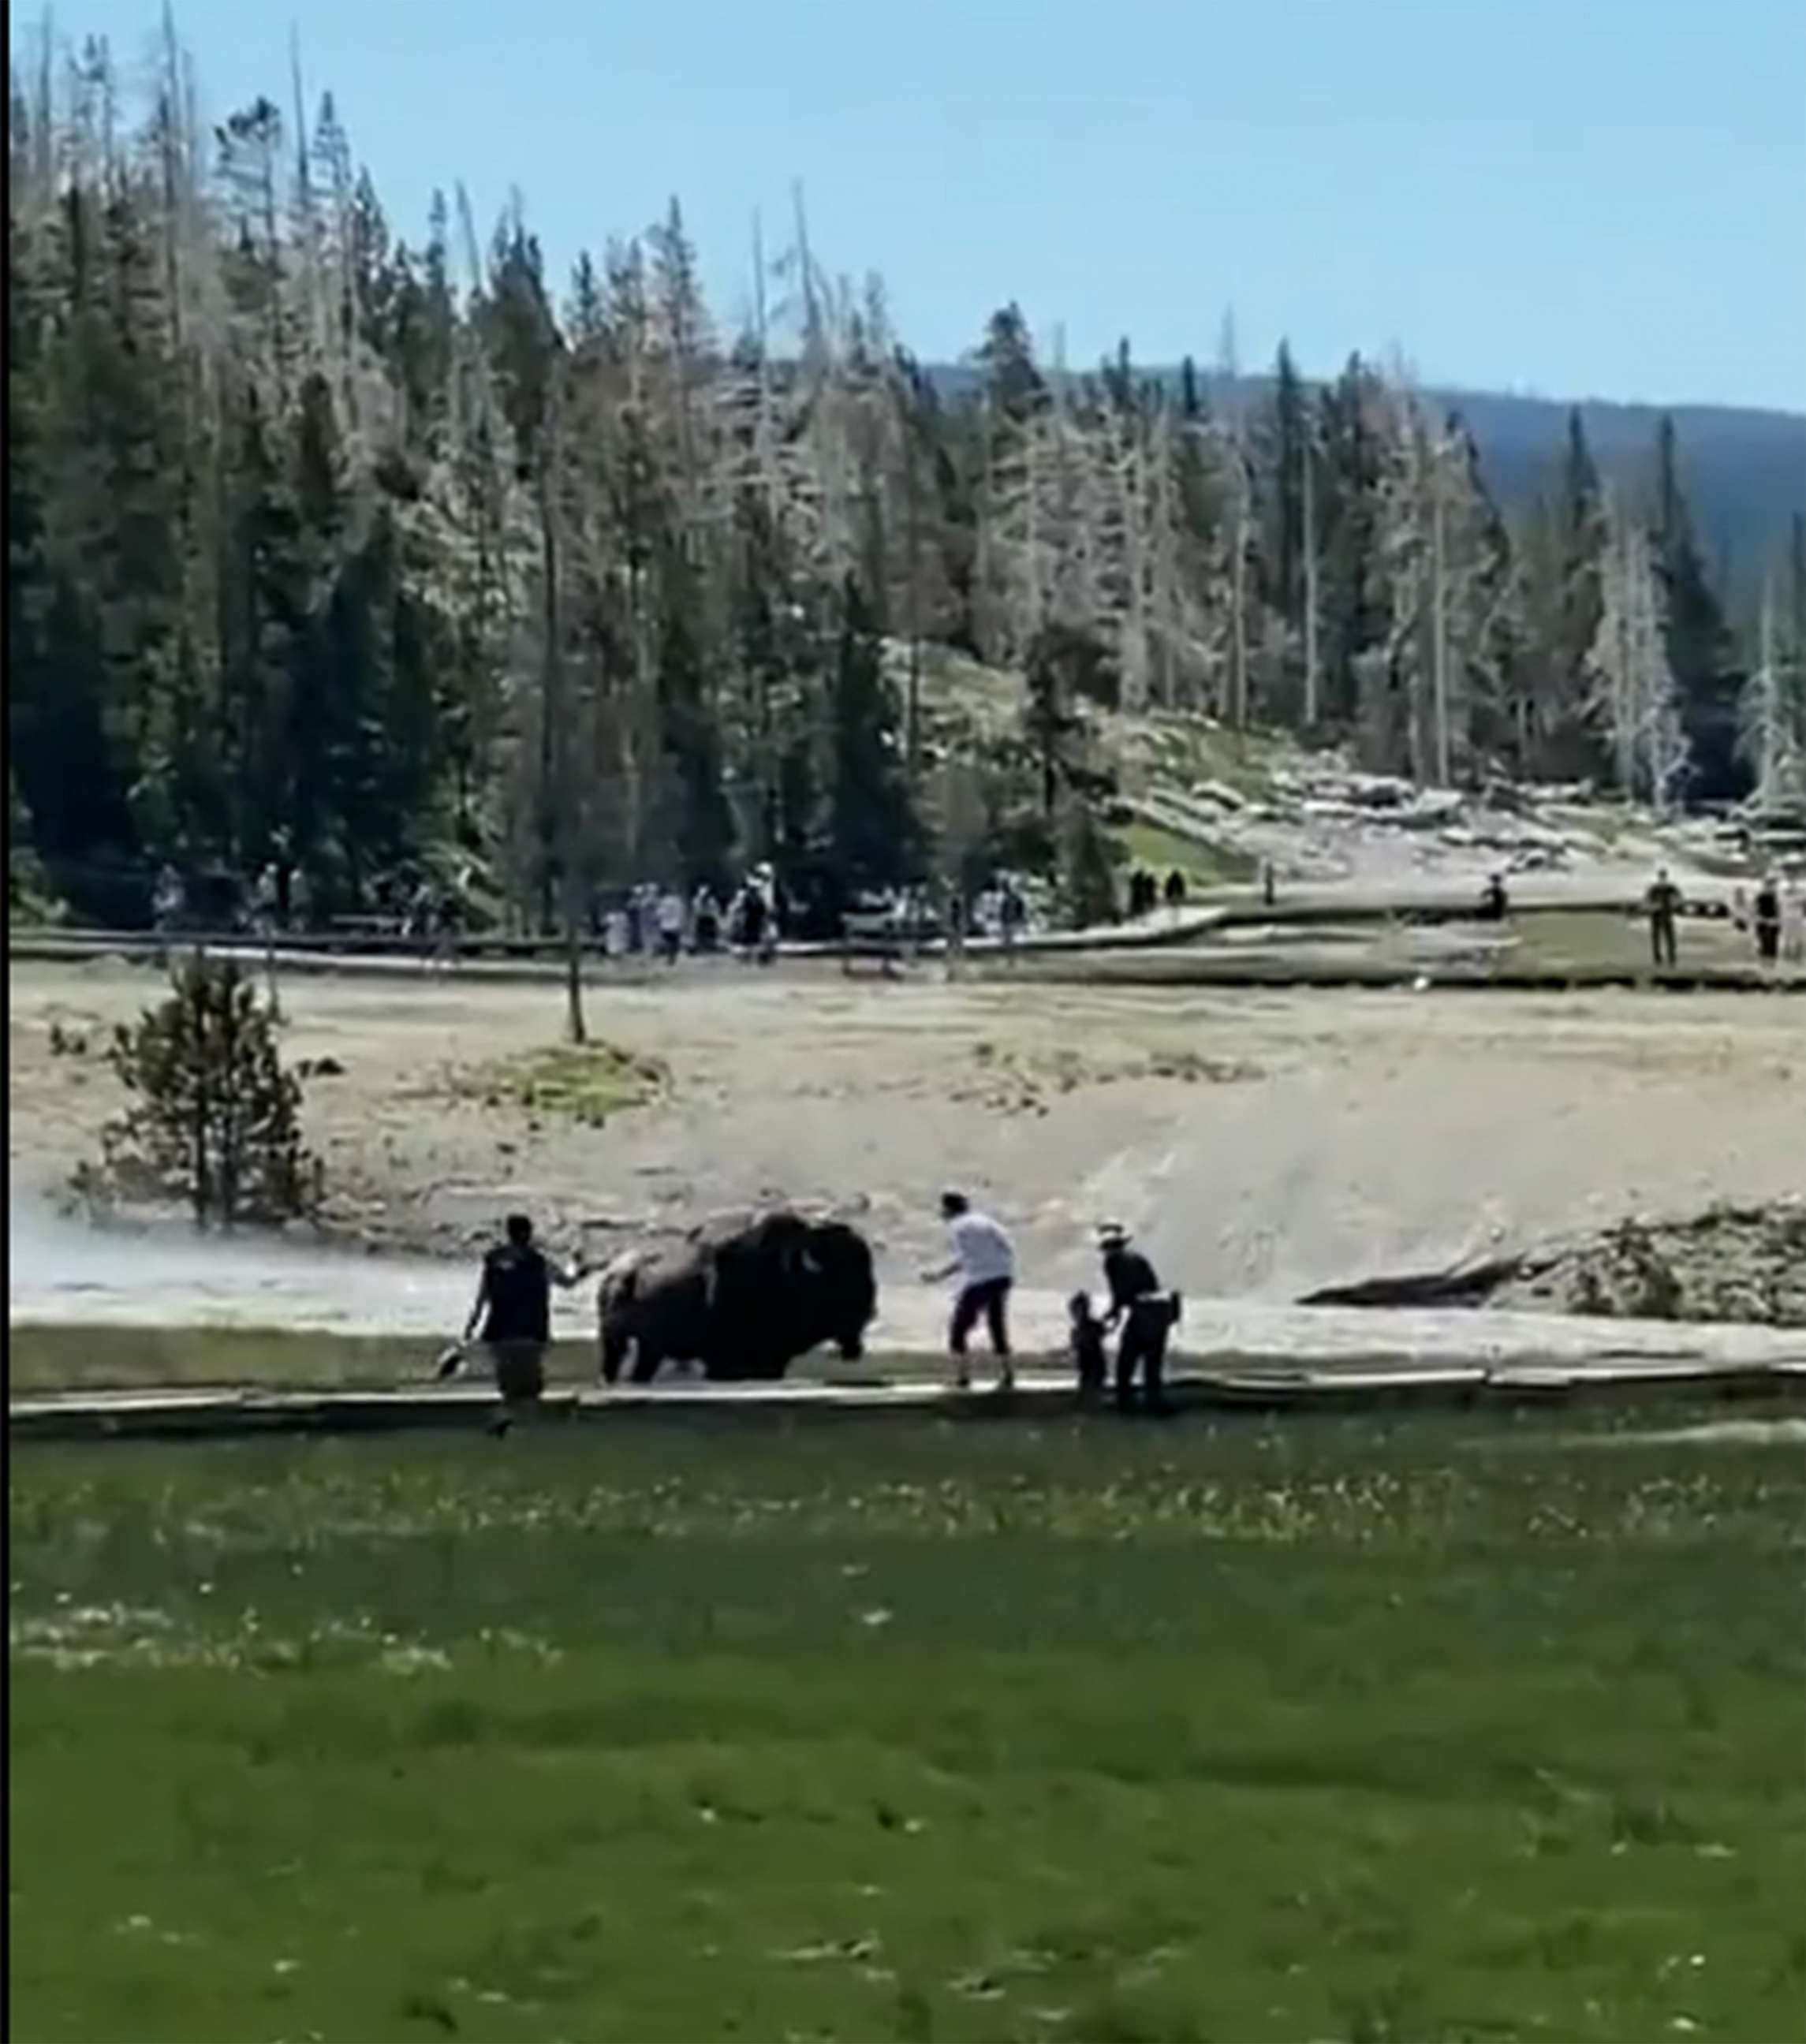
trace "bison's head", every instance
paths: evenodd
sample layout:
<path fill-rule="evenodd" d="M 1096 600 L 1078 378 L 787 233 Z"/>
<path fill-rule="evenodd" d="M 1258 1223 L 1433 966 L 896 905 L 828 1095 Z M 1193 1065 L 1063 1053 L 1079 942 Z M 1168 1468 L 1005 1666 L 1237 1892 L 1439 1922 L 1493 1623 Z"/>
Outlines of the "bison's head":
<path fill-rule="evenodd" d="M 813 1224 L 802 1258 L 803 1270 L 813 1282 L 842 1358 L 851 1362 L 863 1354 L 863 1334 L 876 1312 L 877 1290 L 870 1248 L 857 1231 L 841 1222 L 827 1222 Z"/>
<path fill-rule="evenodd" d="M 610 1260 L 600 1274 L 597 1294 L 598 1316 L 605 1318 L 611 1311 L 621 1309 L 631 1304 L 636 1293 L 642 1268 L 648 1260 L 647 1251 L 638 1248 L 624 1251 Z"/>

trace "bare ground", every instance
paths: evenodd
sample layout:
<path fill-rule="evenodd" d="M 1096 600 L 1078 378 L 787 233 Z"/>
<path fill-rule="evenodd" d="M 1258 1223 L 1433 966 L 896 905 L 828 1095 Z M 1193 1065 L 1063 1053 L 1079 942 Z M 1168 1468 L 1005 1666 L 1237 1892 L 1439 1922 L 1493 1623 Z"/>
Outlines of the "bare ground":
<path fill-rule="evenodd" d="M 1796 1005 L 1783 997 L 1618 993 L 1561 997 L 1228 993 L 851 982 L 802 967 L 755 975 L 728 966 L 686 970 L 672 983 L 592 990 L 592 1032 L 669 1070 L 667 1097 L 592 1127 L 483 1100 L 459 1075 L 557 1040 L 563 1001 L 551 988 L 423 978 L 418 985 L 298 978 L 284 987 L 289 1055 L 335 1060 L 344 1070 L 309 1085 L 309 1133 L 328 1163 L 335 1230 L 370 1246 L 457 1254 L 516 1204 L 534 1209 L 551 1236 L 593 1254 L 767 1196 L 831 1201 L 862 1216 L 892 1285 L 941 1253 L 934 1196 L 951 1182 L 993 1205 L 1017 1232 L 1026 1285 L 1055 1291 L 1095 1278 L 1089 1227 L 1107 1216 L 1134 1226 L 1166 1277 L 1195 1294 L 1280 1299 L 1378 1270 L 1429 1267 L 1636 1214 L 1688 1216 L 1718 1201 L 1758 1202 L 1798 1189 L 1806 1139 L 1806 1044 Z M 60 1187 L 118 1100 L 99 1053 L 107 1027 L 135 1013 L 157 986 L 144 970 L 100 964 L 16 966 L 10 987 L 10 1149 L 16 1198 Z M 86 1053 L 52 1053 L 52 1024 L 87 1040 Z"/>

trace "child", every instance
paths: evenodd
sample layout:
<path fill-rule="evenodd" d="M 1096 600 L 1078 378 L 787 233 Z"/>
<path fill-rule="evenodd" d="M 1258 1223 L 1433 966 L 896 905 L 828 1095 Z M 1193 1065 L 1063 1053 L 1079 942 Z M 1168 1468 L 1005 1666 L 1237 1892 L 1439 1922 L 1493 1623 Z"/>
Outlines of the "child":
<path fill-rule="evenodd" d="M 1088 1292 L 1080 1291 L 1074 1294 L 1068 1303 L 1071 1322 L 1070 1349 L 1077 1368 L 1080 1404 L 1089 1407 L 1100 1401 L 1105 1381 L 1106 1363 L 1104 1324 L 1093 1315 Z"/>

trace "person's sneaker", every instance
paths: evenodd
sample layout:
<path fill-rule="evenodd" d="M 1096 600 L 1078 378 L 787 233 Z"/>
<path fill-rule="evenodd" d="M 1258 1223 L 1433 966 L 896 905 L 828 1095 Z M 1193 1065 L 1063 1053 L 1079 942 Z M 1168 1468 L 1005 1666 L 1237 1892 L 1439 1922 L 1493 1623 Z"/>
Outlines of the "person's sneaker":
<path fill-rule="evenodd" d="M 499 1415 L 490 1423 L 488 1430 L 492 1436 L 499 1439 L 505 1437 L 513 1424 L 512 1416 L 505 1412 Z"/>
<path fill-rule="evenodd" d="M 969 1391 L 972 1386 L 970 1370 L 962 1367 L 955 1372 L 954 1378 L 955 1388 L 962 1392 Z"/>
<path fill-rule="evenodd" d="M 1005 1366 L 1000 1374 L 997 1388 L 1000 1393 L 1006 1395 L 1013 1393 L 1015 1387 L 1015 1377 L 1013 1368 Z"/>

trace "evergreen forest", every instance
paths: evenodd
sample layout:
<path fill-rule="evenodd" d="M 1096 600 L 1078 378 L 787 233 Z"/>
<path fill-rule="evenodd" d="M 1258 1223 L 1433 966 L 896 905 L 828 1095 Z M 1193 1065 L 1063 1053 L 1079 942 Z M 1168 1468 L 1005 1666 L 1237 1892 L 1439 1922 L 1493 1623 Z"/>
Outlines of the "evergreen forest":
<path fill-rule="evenodd" d="M 171 34 L 149 92 L 125 92 L 99 42 L 11 78 L 6 346 L 10 896 L 106 924 L 141 924 L 166 865 L 224 899 L 269 860 L 302 874 L 322 912 L 352 912 L 425 874 L 475 872 L 486 912 L 523 930 L 570 927 L 609 890 L 638 880 L 721 887 L 763 859 L 821 916 L 863 890 L 1008 863 L 1028 871 L 1093 867 L 1111 774 L 1085 735 L 1097 713 L 1182 715 L 1346 745 L 1365 766 L 1440 786 L 1504 777 L 1579 782 L 1659 806 L 1799 792 L 1806 760 L 1806 546 L 1798 517 L 1746 614 L 1732 614 L 1689 511 L 1673 426 L 1663 423 L 1643 490 L 1602 484 L 1577 413 L 1530 501 L 1497 502 L 1462 417 L 1359 357 L 1328 382 L 1307 382 L 1285 351 L 1258 382 L 1239 375 L 1231 347 L 1159 374 L 1120 350 L 1088 371 L 1046 359 L 1014 305 L 993 312 L 957 380 L 932 373 L 893 328 L 880 282 L 847 283 L 817 259 L 802 210 L 754 256 L 754 306 L 730 328 L 706 303 L 681 210 L 550 277 L 522 207 L 481 222 L 456 186 L 417 227 L 390 221 L 328 95 L 305 110 L 262 98 L 214 125 L 198 115 L 189 61 Z M 1023 678 L 1022 715 L 1011 741 L 960 752 L 924 715 L 924 676 L 946 648 Z"/>

